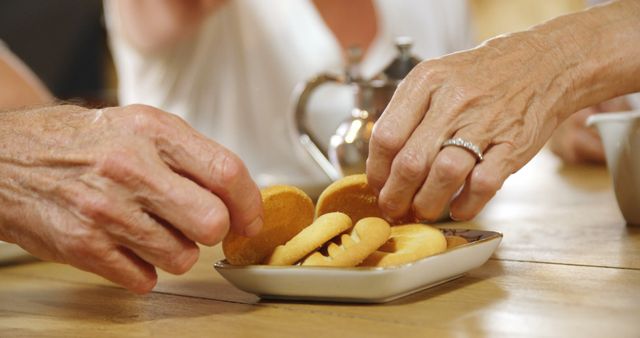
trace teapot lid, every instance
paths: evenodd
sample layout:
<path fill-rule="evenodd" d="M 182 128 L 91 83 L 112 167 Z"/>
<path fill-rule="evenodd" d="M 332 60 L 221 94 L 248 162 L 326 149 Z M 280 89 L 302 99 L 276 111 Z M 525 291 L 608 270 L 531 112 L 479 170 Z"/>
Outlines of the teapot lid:
<path fill-rule="evenodd" d="M 389 80 L 402 80 L 411 70 L 415 66 L 421 61 L 418 58 L 411 54 L 411 48 L 413 44 L 413 38 L 406 36 L 400 36 L 395 39 L 395 43 L 398 53 L 398 54 L 386 68 L 382 72 L 380 76 Z"/>

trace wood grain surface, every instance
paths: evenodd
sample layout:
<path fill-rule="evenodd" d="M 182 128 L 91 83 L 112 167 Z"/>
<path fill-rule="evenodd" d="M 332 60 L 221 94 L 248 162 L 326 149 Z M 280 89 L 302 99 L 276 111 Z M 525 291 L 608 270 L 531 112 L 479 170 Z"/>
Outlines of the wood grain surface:
<path fill-rule="evenodd" d="M 509 180 L 483 213 L 474 222 L 446 223 L 440 226 L 497 230 L 505 234 L 502 244 L 490 262 L 459 279 L 387 304 L 375 305 L 265 301 L 234 288 L 213 270 L 212 263 L 223 257 L 219 247 L 203 248 L 201 258 L 194 268 L 185 275 L 175 276 L 160 272 L 160 283 L 151 294 L 143 296 L 134 295 L 100 278 L 65 265 L 37 261 L 0 267 L 0 337 L 40 336 L 77 337 L 166 336 L 293 337 L 307 336 L 426 337 L 640 337 L 640 228 L 626 225 L 617 208 L 606 169 L 602 167 L 565 167 L 545 151 Z"/>

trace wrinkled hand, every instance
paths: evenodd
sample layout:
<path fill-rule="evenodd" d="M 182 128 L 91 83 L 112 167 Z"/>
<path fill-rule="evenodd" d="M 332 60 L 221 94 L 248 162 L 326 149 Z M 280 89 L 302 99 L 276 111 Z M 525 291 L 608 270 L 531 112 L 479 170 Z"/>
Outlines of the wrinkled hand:
<path fill-rule="evenodd" d="M 600 113 L 631 110 L 631 107 L 625 97 L 619 97 L 579 111 L 563 122 L 554 133 L 550 140 L 550 149 L 565 162 L 574 164 L 581 163 L 592 163 L 605 164 L 605 154 L 602 142 L 595 128 L 585 126 L 588 117 L 594 114 Z"/>
<path fill-rule="evenodd" d="M 0 114 L 0 239 L 16 243 L 40 258 L 71 264 L 81 269 L 96 273 L 135 292 L 143 293 L 152 289 L 157 279 L 154 266 L 175 274 L 186 272 L 198 259 L 198 243 L 212 245 L 221 241 L 229 229 L 245 235 L 256 234 L 262 225 L 260 192 L 242 162 L 233 154 L 221 146 L 197 133 L 179 118 L 148 106 L 134 105 L 128 107 L 93 110 L 70 106 L 63 106 Z"/>
<path fill-rule="evenodd" d="M 450 212 L 453 219 L 469 219 L 476 215 L 502 185 L 505 179 L 520 168 L 536 154 L 563 118 L 560 112 L 572 109 L 561 104 L 571 85 L 571 77 L 565 72 L 566 66 L 556 60 L 562 60 L 561 52 L 532 38 L 515 35 L 507 38 L 494 39 L 475 49 L 420 63 L 399 86 L 387 108 L 375 125 L 370 143 L 367 173 L 369 183 L 378 190 L 380 207 L 391 218 L 398 218 L 411 211 L 422 220 L 435 220 L 451 201 Z M 455 146 L 441 147 L 445 140 L 458 137 L 472 142 L 484 152 L 484 160 L 479 163 L 470 151 Z"/>

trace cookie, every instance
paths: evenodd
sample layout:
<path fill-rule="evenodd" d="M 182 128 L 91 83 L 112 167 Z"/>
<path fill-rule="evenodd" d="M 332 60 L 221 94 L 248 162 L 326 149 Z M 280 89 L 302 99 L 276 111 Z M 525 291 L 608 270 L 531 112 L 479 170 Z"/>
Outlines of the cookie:
<path fill-rule="evenodd" d="M 351 228 L 352 226 L 351 218 L 343 213 L 333 212 L 321 216 L 286 243 L 275 248 L 273 254 L 264 262 L 269 265 L 291 265 L 299 261 L 310 253 L 324 245 L 328 241 Z"/>
<path fill-rule="evenodd" d="M 235 265 L 248 265 L 261 263 L 270 255 L 277 246 L 285 243 L 313 222 L 314 212 L 314 206 L 312 200 L 301 190 L 295 187 L 279 185 L 261 190 L 264 212 L 263 227 L 260 233 L 253 237 L 247 237 L 231 232 L 225 237 L 222 244 L 224 255 L 229 263 Z"/>
<path fill-rule="evenodd" d="M 339 211 L 350 216 L 354 224 L 364 217 L 376 217 L 383 218 L 383 214 L 378 205 L 378 201 L 377 196 L 367 183 L 367 179 L 365 174 L 358 174 L 345 177 L 334 182 L 327 187 L 321 194 L 318 199 L 315 212 L 317 217 L 326 213 Z M 402 223 L 415 222 L 414 216 L 409 215 L 398 222 Z"/>
<path fill-rule="evenodd" d="M 374 266 L 379 267 L 396 266 L 415 261 L 419 259 L 445 251 L 447 248 L 447 241 L 442 233 L 439 229 L 423 224 L 409 224 L 391 227 L 390 239 L 375 252 L 362 262 L 361 266 Z"/>
<path fill-rule="evenodd" d="M 462 245 L 467 244 L 468 242 L 466 239 L 460 236 L 454 236 L 456 235 L 452 236 L 446 236 L 447 245 L 447 249 L 448 249 Z"/>
<path fill-rule="evenodd" d="M 391 232 L 390 225 L 383 219 L 374 217 L 362 218 L 355 226 L 350 233 L 342 235 L 340 239 L 340 244 L 330 242 L 327 248 L 327 256 L 323 255 L 320 251 L 317 251 L 305 259 L 302 264 L 304 266 L 320 266 L 343 267 L 351 267 L 356 266 L 387 241 Z"/>

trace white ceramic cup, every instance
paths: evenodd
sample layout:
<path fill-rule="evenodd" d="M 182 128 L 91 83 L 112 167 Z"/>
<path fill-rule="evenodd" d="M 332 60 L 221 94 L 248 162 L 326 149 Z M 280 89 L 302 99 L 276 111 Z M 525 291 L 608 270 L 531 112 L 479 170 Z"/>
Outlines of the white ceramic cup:
<path fill-rule="evenodd" d="M 603 141 L 608 168 L 613 180 L 615 193 L 619 207 L 625 219 L 629 224 L 640 225 L 640 111 L 630 111 L 615 113 L 603 113 L 590 116 L 587 121 L 587 125 L 596 127 Z"/>

